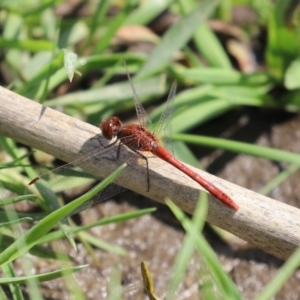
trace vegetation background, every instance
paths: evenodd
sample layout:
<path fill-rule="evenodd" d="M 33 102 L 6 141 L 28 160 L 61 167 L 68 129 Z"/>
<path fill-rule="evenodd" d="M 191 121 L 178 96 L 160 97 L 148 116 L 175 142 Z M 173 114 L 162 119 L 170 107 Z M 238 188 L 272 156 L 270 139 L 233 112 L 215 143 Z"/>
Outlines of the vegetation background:
<path fill-rule="evenodd" d="M 299 115 L 300 77 L 299 8 L 296 1 L 266 1 L 248 0 L 200 1 L 193 0 L 177 1 L 82 1 L 2 0 L 0 4 L 0 84 L 21 95 L 97 126 L 102 119 L 112 115 L 119 115 L 126 123 L 136 119 L 130 87 L 123 63 L 124 59 L 132 76 L 137 93 L 155 124 L 174 78 L 178 81 L 178 93 L 175 99 L 172 127 L 175 153 L 181 160 L 199 167 L 200 160 L 203 168 L 228 180 L 295 206 L 299 206 L 299 159 L 288 153 L 299 153 L 300 120 Z M 49 208 L 34 198 L 23 197 L 26 184 L 37 175 L 62 163 L 44 153 L 30 149 L 7 137 L 0 136 L 0 158 L 1 240 L 0 262 L 2 266 L 0 299 L 222 299 L 295 299 L 299 297 L 300 287 L 297 254 L 285 263 L 210 225 L 204 227 L 205 213 L 205 201 L 193 219 L 188 218 L 169 201 L 167 208 L 128 192 L 80 214 L 68 230 L 76 236 L 65 239 L 61 229 L 54 225 L 63 217 L 62 209 L 49 215 Z M 148 296 L 144 290 L 140 266 L 141 261 L 147 261 L 154 283 L 148 282 Z M 72 200 L 79 194 L 69 193 L 63 197 Z M 150 279 L 151 275 L 144 270 L 144 277 Z M 274 153 L 273 148 L 286 150 Z M 234 141 L 242 142 L 238 148 Z M 157 211 L 147 208 L 157 206 Z"/>

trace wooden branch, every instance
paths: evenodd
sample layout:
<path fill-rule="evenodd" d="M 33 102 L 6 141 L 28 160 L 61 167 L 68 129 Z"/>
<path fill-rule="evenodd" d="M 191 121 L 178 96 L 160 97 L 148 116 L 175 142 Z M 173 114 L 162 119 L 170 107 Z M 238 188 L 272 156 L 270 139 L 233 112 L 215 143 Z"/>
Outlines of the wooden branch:
<path fill-rule="evenodd" d="M 209 195 L 209 210 L 207 221 L 224 229 L 238 236 L 256 246 L 282 259 L 287 259 L 300 244 L 300 210 L 238 186 L 192 167 L 198 173 L 212 182 L 230 196 L 241 207 L 237 213 L 231 210 Z M 97 147 L 98 143 L 90 139 L 99 135 L 100 129 L 29 100 L 21 96 L 0 87 L 0 134 L 10 137 L 17 141 L 41 150 L 65 161 L 70 162 Z M 126 187 L 158 202 L 164 203 L 165 197 L 169 197 L 184 211 L 192 214 L 198 201 L 199 191 L 203 189 L 177 169 L 157 158 L 150 158 L 150 176 L 151 184 L 150 191 L 146 193 L 145 184 L 145 176 L 141 176 L 145 166 L 138 162 L 133 165 L 132 178 L 126 182 Z M 102 161 L 100 166 L 96 162 L 92 171 L 99 176 L 105 177 L 116 169 L 117 164 L 107 160 L 106 162 Z M 128 153 L 123 153 L 124 157 L 132 155 L 128 150 Z"/>

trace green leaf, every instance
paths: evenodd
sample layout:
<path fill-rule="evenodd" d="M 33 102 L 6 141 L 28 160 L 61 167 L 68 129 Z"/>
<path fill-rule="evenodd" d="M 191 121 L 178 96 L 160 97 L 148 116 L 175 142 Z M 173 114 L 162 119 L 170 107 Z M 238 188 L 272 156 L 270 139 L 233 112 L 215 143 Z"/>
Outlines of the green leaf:
<path fill-rule="evenodd" d="M 300 88 L 300 59 L 297 59 L 293 61 L 288 67 L 284 77 L 284 84 L 286 88 L 290 90 Z"/>
<path fill-rule="evenodd" d="M 45 105 L 52 107 L 57 105 L 82 104 L 89 104 L 103 102 L 112 104 L 120 101 L 124 101 L 132 98 L 132 92 L 130 84 L 128 81 L 123 82 L 89 90 L 80 92 L 70 93 L 64 96 L 58 97 L 55 98 L 46 102 Z M 147 97 L 152 97 L 155 95 L 161 95 L 165 93 L 165 79 L 161 76 L 157 76 L 141 81 L 134 83 L 135 88 L 140 99 Z"/>
<path fill-rule="evenodd" d="M 273 81 L 268 75 L 264 73 L 260 73 L 244 74 L 235 70 L 231 69 L 217 68 L 191 68 L 189 69 L 185 69 L 178 72 L 178 76 L 184 80 L 191 80 L 193 84 L 205 83 L 219 85 L 238 85 L 253 86 L 269 84 Z"/>
<path fill-rule="evenodd" d="M 190 220 L 173 202 L 167 199 L 166 203 L 180 222 L 190 238 L 187 244 L 194 245 L 194 246 L 203 260 L 213 278 L 216 285 L 221 294 L 223 299 L 241 299 L 236 287 L 232 281 L 222 268 L 213 250 L 206 240 L 202 233 L 195 229 L 198 228 L 202 229 L 207 211 L 207 202 L 203 201 L 199 201 L 197 208 L 197 213 L 192 222 Z M 182 255 L 180 263 L 174 273 L 174 277 L 178 277 L 183 271 L 187 264 L 188 258 L 191 254 L 190 248 L 186 247 L 186 253 Z M 177 283 L 169 289 L 170 293 L 167 299 L 174 299 L 173 293 L 175 288 L 179 283 L 179 279 L 176 279 Z M 206 299 L 212 299 L 210 297 Z"/>
<path fill-rule="evenodd" d="M 218 1 L 214 0 L 205 0 L 192 12 L 188 15 L 184 17 L 177 23 L 168 30 L 164 35 L 161 41 L 154 49 L 149 56 L 146 62 L 136 76 L 138 78 L 146 77 L 156 72 L 166 66 L 173 56 L 175 52 L 183 48 L 191 38 L 195 31 L 199 26 L 203 22 L 204 22 L 213 11 L 217 5 Z"/>
<path fill-rule="evenodd" d="M 33 279 L 37 281 L 38 282 L 42 282 L 52 280 L 63 277 L 67 274 L 71 274 L 84 268 L 88 267 L 88 265 L 84 265 L 80 266 L 72 267 L 60 270 L 47 273 L 43 274 L 27 276 L 10 278 L 0 278 L 0 284 L 26 284 L 29 280 Z"/>
<path fill-rule="evenodd" d="M 197 135 L 181 134 L 173 134 L 173 139 L 189 143 L 226 150 L 237 153 L 242 153 L 275 161 L 291 163 L 295 164 L 300 165 L 300 155 L 298 154 L 282 150 L 275 149 L 236 141 L 231 141 L 227 139 L 215 138 Z"/>
<path fill-rule="evenodd" d="M 288 10 L 293 0 L 277 0 L 275 6 L 275 7 L 269 19 L 268 28 L 268 44 L 266 53 L 266 57 L 270 72 L 275 79 L 282 81 L 284 77 L 284 73 L 287 68 L 291 63 L 294 60 L 298 57 L 299 53 L 299 35 L 298 31 L 294 28 L 288 25 L 285 17 Z"/>
<path fill-rule="evenodd" d="M 197 47 L 211 67 L 220 67 L 228 69 L 232 68 L 230 60 L 226 52 L 221 43 L 211 28 L 206 24 L 202 24 L 195 34 L 194 39 Z"/>
<path fill-rule="evenodd" d="M 261 292 L 255 299 L 258 300 L 266 300 L 274 298 L 276 295 L 281 289 L 288 279 L 296 272 L 300 265 L 300 248 L 298 248 L 289 258 L 284 264 L 278 271 L 277 273 Z"/>
<path fill-rule="evenodd" d="M 9 49 L 30 50 L 28 51 L 34 52 L 47 51 L 51 51 L 53 48 L 53 43 L 48 41 L 42 40 L 32 40 L 26 39 L 22 40 L 14 39 L 5 39 L 0 36 L 0 48 Z"/>
<path fill-rule="evenodd" d="M 29 230 L 15 242 L 1 253 L 0 254 L 0 265 L 11 261 L 15 259 L 25 253 L 30 249 L 37 243 L 39 238 L 43 236 L 52 229 L 52 227 L 82 204 L 89 199 L 85 193 L 84 197 L 81 197 L 51 213 L 43 219 L 36 225 Z M 97 189 L 103 189 L 119 175 L 124 169 L 127 165 L 123 165 L 101 182 Z M 93 189 L 87 193 L 91 194 L 96 190 Z"/>
<path fill-rule="evenodd" d="M 66 49 L 64 49 L 64 66 L 70 82 L 72 81 L 76 67 L 77 54 L 73 52 L 69 51 Z"/>
<path fill-rule="evenodd" d="M 166 10 L 172 1 L 173 0 L 151 0 L 153 1 L 149 1 L 141 2 L 138 8 L 131 13 L 126 20 L 123 25 L 135 25 L 139 24 L 141 25 L 145 24 L 149 24 L 152 20 L 159 16 L 165 10 Z"/>
<path fill-rule="evenodd" d="M 134 211 L 113 216 L 101 219 L 91 224 L 90 224 L 83 226 L 79 226 L 75 228 L 71 228 L 74 234 L 85 230 L 88 230 L 94 227 L 99 226 L 107 225 L 107 224 L 123 222 L 132 219 L 137 218 L 146 214 L 148 214 L 156 210 L 156 208 L 149 208 L 145 209 Z M 60 239 L 64 237 L 64 235 L 62 231 L 57 231 L 49 233 L 48 234 L 42 237 L 39 241 L 40 244 L 51 242 L 55 240 Z"/>
<path fill-rule="evenodd" d="M 203 229 L 208 208 L 207 197 L 206 195 L 203 202 L 201 197 L 200 197 L 193 215 L 192 224 L 193 231 L 188 232 L 185 237 L 180 250 L 176 257 L 171 278 L 168 289 L 168 294 L 167 299 L 174 299 L 175 292 L 182 280 L 182 278 L 186 271 L 191 257 L 194 251 L 195 247 L 195 236 L 199 234 Z M 166 203 L 180 222 L 183 224 L 186 222 L 189 222 L 182 211 L 171 201 L 167 198 Z"/>

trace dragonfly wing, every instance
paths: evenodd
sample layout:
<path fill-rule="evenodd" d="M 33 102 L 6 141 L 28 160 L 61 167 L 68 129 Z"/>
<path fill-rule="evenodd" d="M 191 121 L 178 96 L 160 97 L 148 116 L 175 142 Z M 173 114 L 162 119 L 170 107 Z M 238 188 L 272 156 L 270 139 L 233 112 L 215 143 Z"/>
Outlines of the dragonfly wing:
<path fill-rule="evenodd" d="M 52 210 L 56 209 L 60 207 L 55 194 L 75 188 L 87 186 L 103 178 L 99 178 L 85 170 L 92 169 L 96 163 L 101 165 L 102 159 L 117 160 L 115 147 L 111 147 L 111 148 L 97 149 L 86 155 L 70 163 L 43 174 L 39 177 L 33 180 L 31 184 L 29 184 L 25 190 L 25 194 L 35 193 L 39 198 L 42 197 L 48 203 L 48 207 Z M 95 204 L 112 197 L 127 189 L 119 185 L 112 183 L 102 191 L 76 210 L 73 214 L 81 211 Z M 122 183 L 125 187 L 131 176 L 131 171 L 129 166 L 131 161 L 139 157 L 133 152 L 131 157 L 126 160 L 121 157 L 118 158 L 118 164 L 122 165 L 125 161 L 129 165 L 122 174 Z M 121 144 L 120 147 L 126 147 L 125 145 Z"/>
<path fill-rule="evenodd" d="M 55 193 L 66 191 L 73 188 L 83 186 L 91 183 L 96 180 L 95 176 L 88 172 L 83 170 L 82 166 L 84 166 L 85 170 L 88 170 L 91 165 L 95 163 L 95 160 L 103 159 L 105 151 L 102 151 L 102 149 L 95 149 L 95 150 L 70 163 L 64 165 L 41 175 L 30 182 L 28 189 L 37 185 L 37 183 L 42 182 L 50 189 Z"/>
<path fill-rule="evenodd" d="M 128 79 L 130 83 L 134 101 L 137 115 L 140 125 L 145 126 L 143 127 L 150 128 L 151 126 L 151 121 L 139 100 L 134 87 L 133 84 L 132 80 L 128 71 L 126 63 L 125 64 L 126 70 Z"/>
<path fill-rule="evenodd" d="M 92 169 L 97 162 L 101 164 L 101 160 L 106 159 L 117 159 L 115 149 L 109 147 L 107 148 L 97 149 L 68 164 L 62 166 L 51 171 L 45 173 L 34 179 L 25 189 L 25 194 L 35 193 L 39 198 L 42 197 L 48 203 L 48 207 L 52 210 L 57 209 L 59 206 L 55 194 L 69 190 L 90 185 L 97 180 L 102 180 L 86 170 Z M 121 160 L 119 164 L 123 164 Z M 108 193 L 106 197 L 109 197 Z"/>
<path fill-rule="evenodd" d="M 82 211 L 96 204 L 109 199 L 126 190 L 127 189 L 119 185 L 113 183 L 109 185 L 106 188 L 96 195 L 91 199 L 80 206 L 75 210 L 73 211 L 72 215 L 73 215 Z"/>
<path fill-rule="evenodd" d="M 154 134 L 157 134 L 162 136 L 162 138 L 163 142 L 166 147 L 171 153 L 173 152 L 172 147 L 172 142 L 171 138 L 172 132 L 171 123 L 171 119 L 173 111 L 174 98 L 176 93 L 177 85 L 177 81 L 175 80 L 172 85 L 170 90 L 166 104 L 164 109 L 159 120 L 156 128 Z"/>

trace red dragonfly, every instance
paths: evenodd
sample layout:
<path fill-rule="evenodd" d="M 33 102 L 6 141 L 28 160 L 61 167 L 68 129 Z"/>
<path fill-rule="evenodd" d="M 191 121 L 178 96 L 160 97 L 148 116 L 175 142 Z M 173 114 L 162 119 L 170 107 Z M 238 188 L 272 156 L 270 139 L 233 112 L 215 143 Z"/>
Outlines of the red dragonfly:
<path fill-rule="evenodd" d="M 128 76 L 132 89 L 139 125 L 131 124 L 123 126 L 121 120 L 115 116 L 109 118 L 102 121 L 99 126 L 102 132 L 103 137 L 112 142 L 106 146 L 100 147 L 88 154 L 71 163 L 58 168 L 44 174 L 32 180 L 28 185 L 32 185 L 41 180 L 47 183 L 47 187 L 54 192 L 60 192 L 81 185 L 86 184 L 95 179 L 94 176 L 84 171 L 82 172 L 81 165 L 87 170 L 94 164 L 94 160 L 100 161 L 108 157 L 115 157 L 119 160 L 120 147 L 127 147 L 135 153 L 133 156 L 144 159 L 147 167 L 147 189 L 149 192 L 150 182 L 148 166 L 148 157 L 142 152 L 150 152 L 156 156 L 170 164 L 184 173 L 203 187 L 211 194 L 233 210 L 237 211 L 239 207 L 229 196 L 213 184 L 195 172 L 177 159 L 160 144 L 156 134 L 149 131 L 146 128 L 151 122 L 138 98 L 129 75 Z M 116 184 L 111 184 L 100 193 L 74 212 L 74 214 L 94 204 L 112 197 L 126 189 Z M 165 109 L 160 119 L 157 127 L 158 131 L 168 128 L 165 124 L 171 113 L 172 102 L 176 92 L 176 80 L 172 86 L 170 91 Z M 127 165 L 126 173 L 128 179 L 130 176 L 130 162 L 127 161 Z M 117 158 L 115 148 L 110 146 L 117 144 L 118 143 Z M 68 176 L 72 176 L 72 182 L 68 181 Z M 79 177 L 73 176 L 80 173 Z"/>

